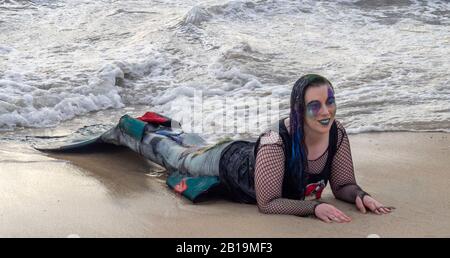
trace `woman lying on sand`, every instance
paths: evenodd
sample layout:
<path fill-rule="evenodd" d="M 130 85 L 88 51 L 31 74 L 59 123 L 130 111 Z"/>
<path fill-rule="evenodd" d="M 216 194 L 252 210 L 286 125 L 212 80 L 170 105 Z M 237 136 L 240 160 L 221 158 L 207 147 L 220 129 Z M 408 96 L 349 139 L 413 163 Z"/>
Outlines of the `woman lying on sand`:
<path fill-rule="evenodd" d="M 202 138 L 194 134 L 182 133 L 175 135 L 169 123 L 170 119 L 150 112 L 150 120 L 166 129 L 161 130 L 132 118 L 128 120 L 122 119 L 119 125 L 101 136 L 101 142 L 127 146 L 146 158 L 166 168 L 172 175 L 179 174 L 196 178 L 217 178 L 228 197 L 237 202 L 257 204 L 260 212 L 270 214 L 285 214 L 301 216 L 313 215 L 326 222 L 350 222 L 351 218 L 332 205 L 320 201 L 322 192 L 329 181 L 334 195 L 337 199 L 354 204 L 363 214 L 368 210 L 379 215 L 390 213 L 394 207 L 386 207 L 361 189 L 355 181 L 353 165 L 349 141 L 345 130 L 341 123 L 335 119 L 337 109 L 332 84 L 325 78 L 318 75 L 310 74 L 301 77 L 294 85 L 291 95 L 290 116 L 279 121 L 277 128 L 262 133 L 256 142 L 240 140 L 218 142 L 211 146 L 207 146 Z M 186 182 L 182 181 L 173 188 L 181 193 L 187 189 Z M 136 121 L 144 125 L 133 126 Z"/>

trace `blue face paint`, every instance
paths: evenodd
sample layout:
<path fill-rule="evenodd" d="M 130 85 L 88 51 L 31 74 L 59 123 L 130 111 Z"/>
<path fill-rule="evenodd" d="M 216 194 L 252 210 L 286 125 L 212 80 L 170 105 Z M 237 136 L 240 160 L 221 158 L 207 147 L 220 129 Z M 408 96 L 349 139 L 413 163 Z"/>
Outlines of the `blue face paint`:
<path fill-rule="evenodd" d="M 328 87 L 328 98 L 332 98 L 330 97 L 334 98 L 334 94 L 331 88 L 332 87 Z"/>
<path fill-rule="evenodd" d="M 336 105 L 335 98 L 333 91 L 330 86 L 328 89 L 328 96 L 327 103 L 326 103 L 328 108 L 329 108 L 331 115 L 332 118 L 334 118 L 336 114 L 337 109 Z"/>
<path fill-rule="evenodd" d="M 334 105 L 335 105 L 335 99 L 334 94 L 330 86 L 328 89 L 328 94 L 327 103 L 326 101 L 327 106 Z"/>
<path fill-rule="evenodd" d="M 320 111 L 322 107 L 322 103 L 318 100 L 314 100 L 314 101 L 309 102 L 306 107 L 306 115 L 311 118 L 315 118 L 319 117 Z M 333 118 L 336 112 L 336 106 L 334 94 L 331 88 L 332 87 L 328 87 L 328 97 L 325 104 L 326 104 L 326 108 L 328 108 L 332 116 Z"/>
<path fill-rule="evenodd" d="M 320 111 L 321 107 L 321 103 L 319 101 L 315 100 L 316 101 L 312 101 L 309 103 L 308 104 L 306 108 L 306 113 L 308 117 L 313 118 L 317 117 Z"/>

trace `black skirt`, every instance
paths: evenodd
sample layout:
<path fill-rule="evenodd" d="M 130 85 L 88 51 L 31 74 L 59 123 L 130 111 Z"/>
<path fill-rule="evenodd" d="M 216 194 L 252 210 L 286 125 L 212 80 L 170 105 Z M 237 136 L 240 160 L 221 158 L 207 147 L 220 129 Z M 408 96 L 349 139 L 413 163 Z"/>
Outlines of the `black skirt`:
<path fill-rule="evenodd" d="M 255 187 L 254 182 L 255 156 L 254 154 L 255 142 L 238 140 L 233 142 L 222 151 L 219 166 L 219 174 L 220 180 L 225 189 L 225 191 L 229 198 L 236 202 L 254 204 L 256 203 Z"/>

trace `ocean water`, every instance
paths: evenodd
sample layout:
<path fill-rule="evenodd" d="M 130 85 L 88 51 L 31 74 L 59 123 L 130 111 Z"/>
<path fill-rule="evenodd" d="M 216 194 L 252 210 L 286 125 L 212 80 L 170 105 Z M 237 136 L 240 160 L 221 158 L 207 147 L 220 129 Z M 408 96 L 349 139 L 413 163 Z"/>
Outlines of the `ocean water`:
<path fill-rule="evenodd" d="M 0 128 L 4 139 L 24 139 L 23 136 L 65 135 L 84 126 L 113 125 L 122 114 L 140 115 L 149 109 L 179 119 L 195 112 L 185 106 L 201 92 L 203 101 L 202 116 L 212 120 L 223 116 L 223 110 L 216 108 L 225 98 L 241 104 L 250 99 L 271 98 L 279 103 L 279 110 L 269 116 L 288 115 L 290 91 L 295 80 L 305 73 L 318 73 L 324 75 L 334 84 L 338 108 L 337 117 L 346 127 L 349 133 L 377 131 L 450 131 L 450 1 L 388 0 L 349 0 L 327 1 L 303 0 L 209 1 L 171 0 L 150 1 L 146 0 L 36 0 L 30 1 L 0 0 Z M 255 117 L 243 111 L 241 115 L 253 125 Z M 247 133 L 254 137 L 262 130 L 262 126 Z"/>

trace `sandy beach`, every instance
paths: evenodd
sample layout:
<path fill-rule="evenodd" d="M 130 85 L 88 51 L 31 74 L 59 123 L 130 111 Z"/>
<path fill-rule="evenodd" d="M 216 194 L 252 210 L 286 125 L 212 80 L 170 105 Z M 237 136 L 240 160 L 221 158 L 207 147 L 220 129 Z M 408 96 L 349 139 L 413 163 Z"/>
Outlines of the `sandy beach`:
<path fill-rule="evenodd" d="M 269 237 L 450 237 L 450 43 L 450 0 L 370 1 L 366 0 L 304 1 L 178 0 L 163 1 L 131 0 L 105 1 L 59 0 L 20 1 L 0 0 L 0 237 L 174 237 Z M 137 119 L 148 112 L 154 112 L 181 124 L 183 132 L 200 134 L 209 144 L 228 138 L 252 139 L 283 118 L 294 114 L 298 105 L 304 106 L 307 114 L 325 125 L 331 116 L 342 122 L 350 139 L 357 182 L 361 187 L 386 206 L 393 206 L 397 209 L 390 215 L 361 214 L 355 206 L 335 199 L 328 185 L 322 196 L 324 201 L 335 205 L 354 220 L 346 224 L 327 224 L 316 218 L 261 214 L 256 205 L 239 204 L 218 198 L 195 204 L 168 188 L 164 170 L 123 147 L 112 146 L 83 153 L 50 154 L 37 151 L 32 145 L 40 146 L 97 135 L 117 125 L 139 140 L 144 124 L 120 119 L 124 114 Z M 150 123 L 168 126 L 169 121 L 151 114 Z M 178 129 L 170 133 L 177 139 Z M 324 142 L 318 140 L 317 147 L 323 147 Z M 324 84 L 333 86 L 325 91 Z"/>
<path fill-rule="evenodd" d="M 444 133 L 426 133 L 399 132 L 395 133 L 376 133 L 349 135 L 350 139 L 357 180 L 362 187 L 383 203 L 397 208 L 391 215 L 360 214 L 354 206 L 334 199 L 329 188 L 324 195 L 324 201 L 334 204 L 352 217 L 353 221 L 347 224 L 326 224 L 316 219 L 282 215 L 266 215 L 259 213 L 256 206 L 234 203 L 223 200 L 213 200 L 194 204 L 170 191 L 165 184 L 164 177 L 157 169 L 131 151 L 121 148 L 79 154 L 49 155 L 38 152 L 25 143 L 11 143 L 0 146 L 0 237 L 363 237 L 376 233 L 379 237 L 450 237 L 450 136 Z"/>

